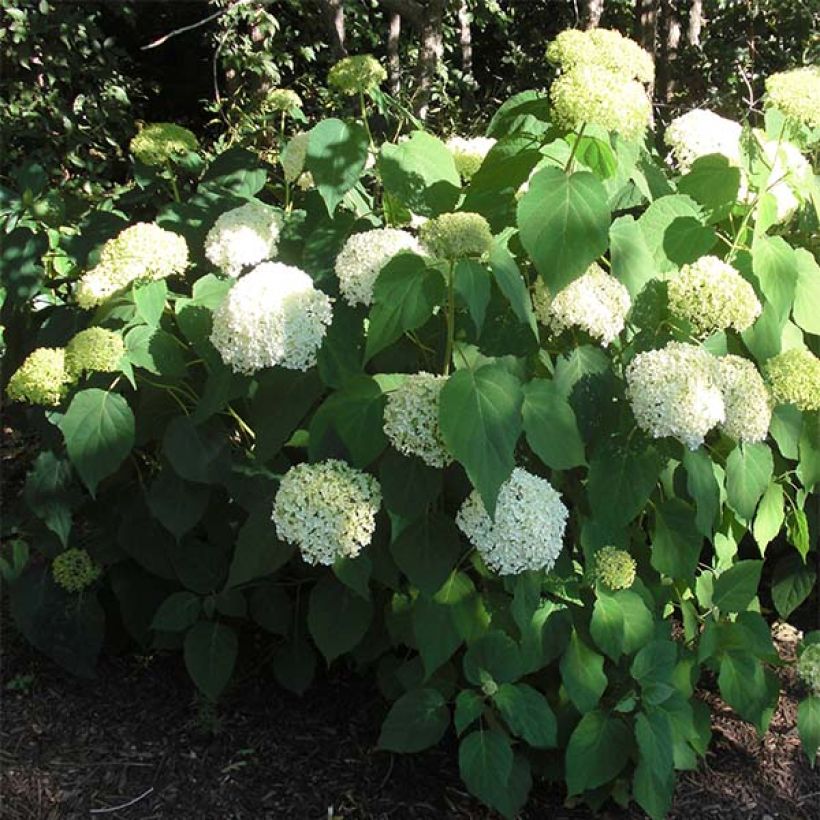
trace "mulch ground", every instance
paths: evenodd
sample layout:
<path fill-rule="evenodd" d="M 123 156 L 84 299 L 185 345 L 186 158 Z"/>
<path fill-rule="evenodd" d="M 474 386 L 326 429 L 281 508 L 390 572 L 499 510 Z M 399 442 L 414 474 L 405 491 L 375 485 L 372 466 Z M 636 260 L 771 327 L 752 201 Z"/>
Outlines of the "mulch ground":
<path fill-rule="evenodd" d="M 233 687 L 215 715 L 202 712 L 177 656 L 104 658 L 96 681 L 73 679 L 35 652 L 10 630 L 4 630 L 2 729 L 0 790 L 4 820 L 50 820 L 58 818 L 163 818 L 209 820 L 366 818 L 471 818 L 487 820 L 494 816 L 467 795 L 459 779 L 454 741 L 448 739 L 438 748 L 419 755 L 395 756 L 374 749 L 386 706 L 371 683 L 343 669 L 326 676 L 301 699 L 284 691 L 262 673 Z M 704 693 L 714 710 L 714 744 L 700 771 L 681 774 L 672 817 L 677 818 L 787 818 L 815 820 L 820 816 L 820 770 L 811 770 L 801 752 L 794 727 L 794 683 L 786 673 L 779 709 L 766 736 L 760 739 L 712 694 Z M 586 809 L 564 807 L 564 796 L 556 787 L 536 786 L 525 819 L 592 817 Z M 642 813 L 611 809 L 598 815 L 607 818 L 638 818 Z M 793 651 L 793 639 L 779 642 L 784 655 Z M 136 799 L 128 808 L 103 812 Z"/>

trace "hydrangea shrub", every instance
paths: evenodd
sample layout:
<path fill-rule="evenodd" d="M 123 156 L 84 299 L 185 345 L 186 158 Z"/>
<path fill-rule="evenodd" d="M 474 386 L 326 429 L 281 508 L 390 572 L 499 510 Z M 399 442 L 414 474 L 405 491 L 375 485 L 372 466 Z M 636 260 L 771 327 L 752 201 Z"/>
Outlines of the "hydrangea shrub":
<path fill-rule="evenodd" d="M 819 87 L 814 69 L 770 78 L 765 120 L 727 125 L 713 112 L 688 113 L 666 129 L 667 156 L 656 152 L 648 86 L 654 75 L 648 54 L 613 32 L 565 32 L 547 50 L 560 74 L 551 88 L 521 94 L 500 106 L 481 140 L 443 139 L 418 130 L 377 145 L 366 117 L 385 73 L 372 56 L 345 58 L 328 79 L 356 117 L 324 119 L 303 132 L 282 135 L 275 164 L 239 148 L 180 167 L 169 160 L 197 143 L 165 125 L 141 132 L 171 185 L 123 192 L 48 237 L 61 271 L 46 269 L 36 221 L 9 233 L 16 265 L 4 271 L 6 332 L 33 326 L 5 394 L 42 442 L 13 521 L 14 561 L 2 559 L 14 619 L 31 643 L 78 674 L 91 675 L 108 628 L 122 624 L 137 645 L 179 652 L 202 695 L 215 700 L 229 686 L 241 646 L 264 645 L 279 684 L 302 693 L 321 663 L 351 663 L 375 675 L 390 706 L 378 742 L 385 751 L 418 752 L 453 732 L 466 788 L 505 817 L 516 815 L 537 780 L 555 780 L 592 806 L 634 800 L 653 818 L 670 809 L 676 771 L 694 768 L 709 746 L 709 708 L 693 694 L 704 674 L 714 675 L 723 699 L 762 734 L 779 697 L 769 620 L 789 617 L 815 595 L 820 469 L 820 268 L 815 257 L 819 198 L 809 163 L 820 133 L 805 99 Z M 820 740 L 817 633 L 808 633 L 797 666 L 807 689 L 797 718 L 804 749 L 813 763 Z M 283 93 L 277 111 L 300 104 Z"/>

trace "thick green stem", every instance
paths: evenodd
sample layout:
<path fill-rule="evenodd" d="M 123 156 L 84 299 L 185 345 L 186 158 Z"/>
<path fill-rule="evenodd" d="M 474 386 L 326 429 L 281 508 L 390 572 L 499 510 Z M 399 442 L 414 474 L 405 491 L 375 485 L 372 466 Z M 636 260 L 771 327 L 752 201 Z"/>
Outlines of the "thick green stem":
<path fill-rule="evenodd" d="M 170 175 L 170 184 L 175 202 L 179 203 L 181 200 L 180 194 L 178 186 L 173 168 L 169 164 L 168 168 Z"/>
<path fill-rule="evenodd" d="M 448 275 L 448 291 L 446 321 L 447 323 L 447 336 L 443 368 L 443 375 L 449 375 L 454 345 L 455 317 L 455 307 L 454 274 L 455 262 L 451 260 Z"/>
<path fill-rule="evenodd" d="M 571 152 L 565 167 L 565 172 L 570 173 L 572 172 L 573 162 L 587 123 L 583 123 L 576 136 L 576 139 L 572 147 Z"/>

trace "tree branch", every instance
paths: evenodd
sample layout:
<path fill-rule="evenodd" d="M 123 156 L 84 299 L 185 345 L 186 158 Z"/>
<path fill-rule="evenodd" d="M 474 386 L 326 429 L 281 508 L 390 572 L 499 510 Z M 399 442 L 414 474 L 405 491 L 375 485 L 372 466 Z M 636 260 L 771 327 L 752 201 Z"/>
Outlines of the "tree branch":
<path fill-rule="evenodd" d="M 425 11 L 424 6 L 416 0 L 379 0 L 379 4 L 387 11 L 398 14 L 415 27 L 420 29 L 424 25 Z"/>

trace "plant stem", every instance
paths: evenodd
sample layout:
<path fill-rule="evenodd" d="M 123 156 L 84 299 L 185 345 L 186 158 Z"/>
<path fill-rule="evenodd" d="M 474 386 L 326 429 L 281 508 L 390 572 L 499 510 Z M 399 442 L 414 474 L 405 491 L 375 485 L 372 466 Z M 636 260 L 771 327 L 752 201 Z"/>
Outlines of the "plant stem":
<path fill-rule="evenodd" d="M 366 110 L 366 106 L 363 92 L 359 90 L 359 99 L 362 119 L 368 137 L 370 148 L 374 153 L 376 149 L 374 140 L 370 128 Z"/>
<path fill-rule="evenodd" d="M 453 352 L 454 342 L 455 309 L 454 282 L 454 274 L 455 262 L 451 260 L 448 275 L 448 291 L 446 320 L 447 322 L 447 336 L 443 368 L 443 375 L 449 375 L 451 361 Z"/>
<path fill-rule="evenodd" d="M 181 202 L 181 198 L 174 171 L 169 164 L 170 180 L 170 184 L 175 202 Z"/>
<path fill-rule="evenodd" d="M 572 147 L 571 152 L 565 167 L 565 173 L 571 173 L 574 159 L 587 123 L 583 123 L 576 136 L 576 139 Z"/>

